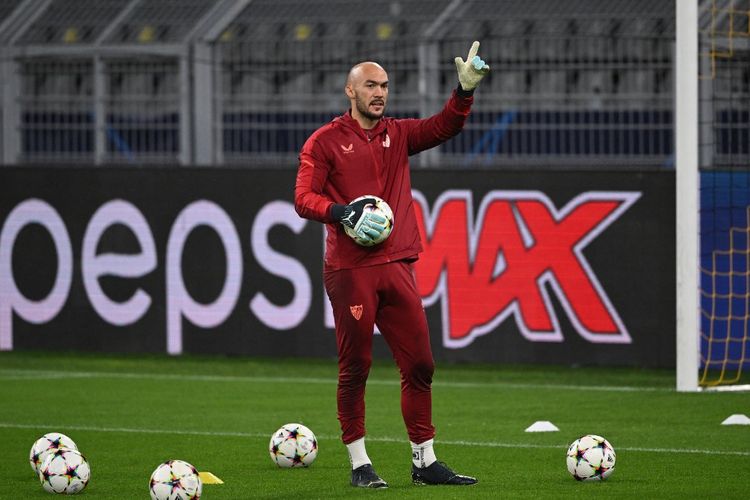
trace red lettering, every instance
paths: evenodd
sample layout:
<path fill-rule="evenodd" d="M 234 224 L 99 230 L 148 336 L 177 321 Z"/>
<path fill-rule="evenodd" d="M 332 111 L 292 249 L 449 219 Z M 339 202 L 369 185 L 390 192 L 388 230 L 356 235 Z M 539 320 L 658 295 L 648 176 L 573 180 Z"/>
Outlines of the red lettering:
<path fill-rule="evenodd" d="M 462 347 L 472 342 L 475 337 L 491 331 L 512 314 L 522 334 L 533 341 L 562 341 L 562 333 L 548 294 L 549 289 L 553 290 L 579 334 L 592 342 L 631 342 L 627 331 L 582 253 L 583 249 L 637 200 L 641 193 L 617 192 L 594 192 L 581 194 L 558 211 L 544 193 L 524 191 L 493 191 L 484 198 L 475 222 L 472 207 L 471 193 L 467 191 L 448 191 L 440 197 L 429 215 L 424 198 L 417 193 L 415 206 L 422 239 L 425 249 L 415 268 L 420 292 L 428 304 L 442 298 L 444 341 L 447 347 Z"/>

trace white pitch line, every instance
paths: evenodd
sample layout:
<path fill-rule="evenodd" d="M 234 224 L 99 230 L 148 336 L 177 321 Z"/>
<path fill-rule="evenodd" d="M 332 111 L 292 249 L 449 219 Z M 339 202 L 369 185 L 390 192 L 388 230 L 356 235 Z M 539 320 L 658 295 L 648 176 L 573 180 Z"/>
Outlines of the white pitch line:
<path fill-rule="evenodd" d="M 200 431 L 172 429 L 154 429 L 84 426 L 73 425 L 23 424 L 0 422 L 0 428 L 19 429 L 38 429 L 42 432 L 54 428 L 58 431 L 83 431 L 117 433 L 181 435 L 220 437 L 266 438 L 270 434 L 264 433 Z M 566 450 L 569 444 L 546 445 L 522 443 L 482 442 L 459 440 L 441 440 L 440 445 L 452 445 L 490 448 L 535 449 L 551 449 Z M 677 453 L 750 457 L 750 451 L 715 450 L 697 449 L 664 448 L 618 447 L 616 451 L 628 451 L 652 453 Z M 367 436 L 368 441 L 395 443 L 404 443 L 406 439 L 384 436 Z M 326 435 L 317 435 L 318 439 L 331 440 L 338 440 L 340 436 Z"/>
<path fill-rule="evenodd" d="M 0 373 L 0 380 L 27 380 L 77 378 L 138 379 L 155 380 L 177 380 L 201 382 L 236 382 L 269 383 L 322 384 L 336 384 L 336 378 L 277 377 L 261 376 L 232 376 L 210 375 L 172 374 L 160 374 L 108 372 L 60 371 L 42 370 L 2 369 Z M 653 387 L 582 385 L 562 384 L 542 384 L 503 382 L 457 382 L 436 380 L 432 385 L 438 388 L 487 388 L 510 389 L 539 389 L 585 391 L 622 392 L 673 392 L 673 389 Z M 400 385 L 399 380 L 390 380 L 368 379 L 368 384 L 373 385 L 396 386 Z"/>

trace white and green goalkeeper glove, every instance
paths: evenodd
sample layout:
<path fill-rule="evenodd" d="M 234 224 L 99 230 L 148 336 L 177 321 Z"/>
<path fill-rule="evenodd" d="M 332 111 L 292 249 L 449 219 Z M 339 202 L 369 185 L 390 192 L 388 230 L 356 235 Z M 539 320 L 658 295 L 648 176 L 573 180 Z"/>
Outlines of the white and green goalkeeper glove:
<path fill-rule="evenodd" d="M 387 220 L 382 216 L 373 212 L 364 212 L 353 228 L 352 228 L 358 237 L 369 239 L 374 241 L 378 239 L 386 228 Z"/>
<path fill-rule="evenodd" d="M 376 201 L 374 198 L 365 198 L 346 205 L 333 205 L 331 212 L 332 216 L 342 224 L 353 230 L 359 238 L 375 240 L 381 235 L 385 229 L 387 222 L 386 218 L 372 211 L 366 210 L 367 205 L 375 205 Z"/>
<path fill-rule="evenodd" d="M 464 91 L 472 91 L 478 86 L 483 77 L 489 73 L 490 67 L 477 54 L 480 44 L 478 41 L 474 41 L 469 51 L 466 62 L 460 57 L 455 57 L 455 62 L 458 74 L 459 83 Z"/>

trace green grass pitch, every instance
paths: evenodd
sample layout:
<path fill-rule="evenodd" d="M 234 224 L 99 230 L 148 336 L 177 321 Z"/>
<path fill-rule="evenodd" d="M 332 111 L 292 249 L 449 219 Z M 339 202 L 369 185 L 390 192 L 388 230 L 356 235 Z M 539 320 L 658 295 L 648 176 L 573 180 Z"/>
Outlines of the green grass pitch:
<path fill-rule="evenodd" d="M 79 497 L 95 499 L 148 499 L 148 478 L 157 465 L 167 459 L 182 459 L 223 479 L 224 485 L 204 485 L 204 499 L 287 498 L 529 498 L 681 498 L 748 498 L 750 470 L 750 426 L 722 426 L 723 419 L 735 413 L 750 414 L 750 393 L 675 393 L 673 372 L 612 368 L 522 367 L 437 364 L 432 401 L 437 456 L 458 471 L 479 477 L 479 484 L 469 487 L 421 487 L 410 484 L 410 450 L 400 412 L 398 375 L 392 362 L 375 363 L 367 389 L 368 451 L 377 471 L 391 484 L 387 491 L 357 490 L 349 485 L 349 465 L 344 445 L 340 443 L 335 401 L 336 364 L 334 360 L 278 360 L 238 358 L 143 356 L 1 352 L 0 357 L 0 441 L 3 445 L 1 499 L 48 499 L 29 467 L 28 452 L 35 439 L 53 430 L 70 436 L 89 460 L 93 477 Z M 572 479 L 565 466 L 565 449 L 576 437 L 590 433 L 605 435 L 618 453 L 615 473 L 605 482 L 581 483 Z M 308 469 L 280 469 L 270 461 L 267 449 L 270 436 L 281 424 L 300 421 L 316 432 L 320 454 Z M 560 432 L 526 433 L 525 429 L 537 420 L 550 420 Z"/>

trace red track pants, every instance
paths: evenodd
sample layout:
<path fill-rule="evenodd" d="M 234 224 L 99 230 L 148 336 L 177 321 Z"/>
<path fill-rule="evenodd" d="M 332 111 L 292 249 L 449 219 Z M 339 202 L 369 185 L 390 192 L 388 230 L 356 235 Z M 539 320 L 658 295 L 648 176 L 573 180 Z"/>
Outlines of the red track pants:
<path fill-rule="evenodd" d="M 332 305 L 335 323 L 339 364 L 337 402 L 343 442 L 347 444 L 365 436 L 365 387 L 372 359 L 372 336 L 376 323 L 392 353 L 401 373 L 401 410 L 410 441 L 420 444 L 434 437 L 435 432 L 431 419 L 431 384 L 434 367 L 425 312 L 417 290 L 411 264 L 402 261 L 373 266 L 325 272 L 324 277 L 326 290 Z"/>

